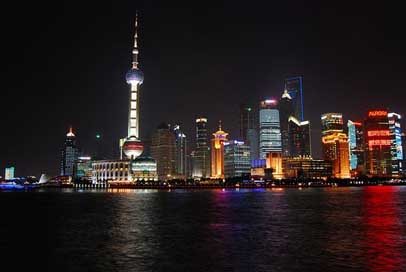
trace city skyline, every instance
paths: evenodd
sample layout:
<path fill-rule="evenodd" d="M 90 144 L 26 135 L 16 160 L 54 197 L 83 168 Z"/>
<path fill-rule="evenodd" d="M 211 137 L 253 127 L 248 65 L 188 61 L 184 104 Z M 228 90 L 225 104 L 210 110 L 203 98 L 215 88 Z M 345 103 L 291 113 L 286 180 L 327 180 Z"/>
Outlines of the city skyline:
<path fill-rule="evenodd" d="M 219 45 L 193 42 L 183 37 L 180 33 L 194 37 L 195 33 L 188 33 L 193 28 L 182 25 L 182 19 L 189 18 L 193 12 L 177 12 L 181 17 L 174 20 L 169 26 L 153 23 L 154 16 L 168 16 L 161 7 L 158 13 L 152 13 L 152 7 L 146 5 L 144 9 L 138 9 L 143 27 L 140 41 L 142 68 L 148 79 L 140 89 L 146 104 L 141 105 L 141 130 L 145 131 L 141 138 L 149 137 L 156 126 L 163 121 L 180 123 L 189 138 L 193 140 L 194 118 L 200 116 L 208 116 L 208 135 L 215 131 L 217 120 L 222 119 L 232 138 L 237 138 L 239 134 L 239 106 L 247 101 L 253 104 L 270 97 L 279 98 L 282 92 L 285 77 L 304 75 L 304 102 L 305 118 L 311 122 L 312 126 L 315 157 L 320 157 L 320 127 L 319 116 L 325 112 L 342 112 L 345 120 L 362 120 L 369 108 L 386 107 L 392 111 L 404 114 L 401 88 L 392 90 L 393 95 L 387 96 L 387 91 L 378 92 L 374 85 L 370 91 L 360 90 L 358 94 L 352 92 L 360 82 L 354 76 L 345 78 L 348 90 L 342 90 L 339 97 L 333 97 L 342 82 L 323 85 L 316 81 L 327 80 L 322 74 L 314 73 L 303 63 L 295 63 L 292 59 L 295 51 L 293 47 L 286 51 L 271 68 L 265 65 L 270 56 L 247 56 L 242 54 L 243 50 L 251 51 L 261 45 L 258 33 L 249 33 L 252 44 L 245 42 L 239 47 L 224 48 L 230 43 L 228 34 L 219 38 L 217 31 L 213 33 L 197 19 L 191 20 L 193 26 L 198 26 L 199 34 L 219 40 Z M 73 126 L 81 147 L 92 147 L 92 141 L 97 133 L 101 134 L 107 148 L 115 157 L 117 152 L 117 140 L 125 134 L 125 123 L 113 121 L 125 118 L 127 109 L 122 106 L 128 95 L 128 87 L 123 83 L 125 74 L 131 60 L 128 56 L 131 28 L 135 12 L 134 7 L 130 14 L 109 28 L 115 34 L 107 33 L 102 47 L 97 41 L 98 30 L 86 37 L 81 37 L 83 43 L 94 48 L 79 47 L 74 41 L 72 48 L 63 50 L 69 65 L 62 64 L 60 73 L 64 73 L 73 80 L 48 97 L 44 98 L 59 75 L 51 69 L 46 74 L 49 82 L 39 76 L 55 59 L 52 53 L 42 55 L 35 50 L 23 51 L 26 57 L 28 51 L 32 53 L 33 62 L 38 65 L 39 71 L 30 71 L 29 77 L 19 82 L 20 86 L 6 84 L 10 100 L 15 101 L 17 96 L 9 91 L 17 89 L 27 96 L 16 106 L 4 105 L 5 117 L 9 112 L 12 118 L 3 123 L 15 133 L 2 136 L 2 147 L 1 168 L 16 164 L 18 175 L 55 171 L 59 162 L 59 153 L 67 127 Z M 153 30 L 160 26 L 164 29 L 176 26 L 177 31 L 166 44 L 172 43 L 172 47 L 158 46 L 154 43 L 168 39 L 168 35 Z M 265 26 L 274 26 L 270 34 L 276 34 L 278 23 L 271 21 L 262 22 L 249 16 L 255 31 L 264 31 Z M 214 11 L 214 24 L 223 16 L 230 16 L 233 23 L 240 23 L 230 12 L 220 9 Z M 238 75 L 246 72 L 242 66 L 252 66 L 258 64 L 245 79 L 237 79 L 229 73 L 235 70 Z M 246 23 L 241 23 L 242 30 L 230 24 L 223 26 L 232 33 L 247 32 Z M 30 42 L 28 48 L 34 49 L 55 35 L 51 30 L 50 37 L 40 38 L 39 43 Z M 27 100 L 33 101 L 32 114 L 27 117 L 20 112 L 22 108 L 31 105 Z M 80 23 L 72 26 L 62 24 L 72 38 Z M 91 23 L 101 23 L 106 26 L 113 22 L 112 17 L 100 18 Z M 393 72 L 393 76 L 386 74 L 383 87 L 393 84 L 392 78 L 398 79 Z M 332 86 L 333 101 L 322 91 L 327 86 Z M 14 71 L 19 58 L 12 54 L 16 59 L 10 59 L 10 71 Z M 30 97 L 28 86 L 35 89 L 39 97 Z M 214 53 L 209 62 L 200 60 L 208 53 Z M 75 55 L 82 50 L 91 54 L 82 57 Z M 351 93 L 355 97 L 342 101 L 342 97 Z M 304 62 L 309 56 L 299 53 L 300 59 Z M 184 74 L 189 66 L 193 67 L 191 74 Z M 92 20 L 79 17 L 79 22 L 89 22 Z M 382 84 L 376 79 L 367 85 Z M 102 58 L 97 55 L 104 51 L 109 52 Z M 59 51 L 64 47 L 56 47 L 49 52 Z M 27 142 L 26 130 L 33 139 Z M 289 30 L 289 26 L 280 25 L 281 29 Z M 220 55 L 228 51 L 232 56 Z M 341 66 L 350 62 L 336 62 Z M 273 47 L 275 54 L 281 48 Z M 84 67 L 77 67 L 81 63 L 89 65 Z M 156 61 L 159 56 L 166 62 Z M 169 72 L 170 63 L 175 70 Z M 204 72 L 214 67 L 214 72 Z M 34 161 L 32 155 L 41 157 Z M 362 99 L 366 94 L 371 96 L 367 99 Z M 40 137 L 32 131 L 40 131 Z M 213 22 L 209 22 L 208 26 L 213 26 Z M 101 73 L 105 69 L 111 72 Z M 237 91 L 232 97 L 233 89 Z M 89 24 L 91 29 L 96 26 Z M 327 66 L 320 64 L 319 68 Z M 377 71 L 382 68 L 374 67 Z"/>

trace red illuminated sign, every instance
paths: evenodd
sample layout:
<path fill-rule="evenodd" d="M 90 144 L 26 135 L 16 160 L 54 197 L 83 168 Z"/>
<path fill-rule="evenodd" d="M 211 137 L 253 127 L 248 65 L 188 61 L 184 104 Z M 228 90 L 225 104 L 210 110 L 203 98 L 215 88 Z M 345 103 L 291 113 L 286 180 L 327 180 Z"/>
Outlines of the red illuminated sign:
<path fill-rule="evenodd" d="M 370 110 L 372 111 L 368 111 L 368 117 L 383 117 L 387 116 L 388 112 L 385 110 Z"/>
<path fill-rule="evenodd" d="M 369 137 L 378 136 L 389 136 L 390 134 L 389 130 L 371 130 L 367 132 Z"/>
<path fill-rule="evenodd" d="M 369 140 L 368 143 L 369 147 L 378 146 L 390 146 L 391 144 L 391 143 L 390 139 L 378 139 L 380 140 L 376 139 L 378 140 Z"/>

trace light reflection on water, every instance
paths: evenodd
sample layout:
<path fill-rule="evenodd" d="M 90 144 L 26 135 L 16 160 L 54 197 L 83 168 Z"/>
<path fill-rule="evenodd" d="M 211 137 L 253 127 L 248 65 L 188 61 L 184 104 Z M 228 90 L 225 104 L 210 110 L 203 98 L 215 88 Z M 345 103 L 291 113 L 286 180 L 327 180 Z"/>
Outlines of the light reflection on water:
<path fill-rule="evenodd" d="M 5 207 L 0 227 L 1 249 L 10 253 L 8 257 L 13 258 L 23 248 L 36 261 L 16 264 L 33 266 L 37 264 L 46 265 L 49 271 L 240 271 L 405 271 L 406 255 L 406 187 L 381 186 L 358 188 L 306 188 L 298 189 L 262 188 L 248 189 L 178 190 L 92 189 L 79 191 L 74 189 L 23 193 L 0 194 L 0 206 Z"/>

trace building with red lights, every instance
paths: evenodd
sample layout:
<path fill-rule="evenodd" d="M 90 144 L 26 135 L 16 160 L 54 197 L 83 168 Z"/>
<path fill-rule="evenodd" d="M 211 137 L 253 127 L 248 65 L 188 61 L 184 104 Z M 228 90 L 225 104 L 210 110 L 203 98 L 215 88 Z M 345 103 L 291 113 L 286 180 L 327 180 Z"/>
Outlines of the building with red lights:
<path fill-rule="evenodd" d="M 373 109 L 368 111 L 364 124 L 365 137 L 366 159 L 366 166 L 367 174 L 371 176 L 392 176 L 391 151 L 391 137 L 389 127 L 388 113 L 387 109 Z"/>

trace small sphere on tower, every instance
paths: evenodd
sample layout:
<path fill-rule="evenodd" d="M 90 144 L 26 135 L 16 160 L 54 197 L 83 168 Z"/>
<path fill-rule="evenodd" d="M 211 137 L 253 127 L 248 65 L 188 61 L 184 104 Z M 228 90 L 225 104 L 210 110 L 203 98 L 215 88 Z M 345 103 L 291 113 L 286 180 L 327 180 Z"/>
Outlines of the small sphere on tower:
<path fill-rule="evenodd" d="M 129 70 L 126 75 L 126 80 L 128 84 L 142 84 L 144 79 L 144 75 L 142 71 L 136 68 L 133 68 Z"/>

